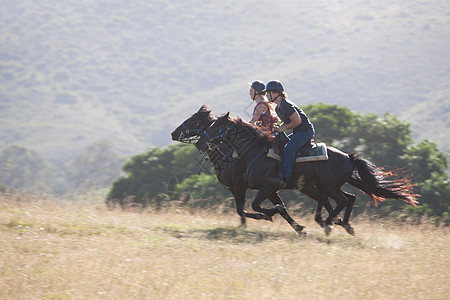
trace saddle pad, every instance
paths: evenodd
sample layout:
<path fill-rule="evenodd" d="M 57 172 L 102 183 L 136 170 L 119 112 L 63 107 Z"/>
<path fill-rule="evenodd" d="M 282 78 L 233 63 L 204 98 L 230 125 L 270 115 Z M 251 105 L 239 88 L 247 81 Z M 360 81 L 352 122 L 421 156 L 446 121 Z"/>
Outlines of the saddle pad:
<path fill-rule="evenodd" d="M 317 161 L 328 160 L 327 148 L 325 143 L 317 143 L 317 147 L 314 149 L 310 149 L 309 151 L 309 155 L 307 156 L 298 157 L 296 158 L 296 162 L 304 162 Z M 281 161 L 279 154 L 276 154 L 273 148 L 268 149 L 267 157 L 268 157 Z"/>

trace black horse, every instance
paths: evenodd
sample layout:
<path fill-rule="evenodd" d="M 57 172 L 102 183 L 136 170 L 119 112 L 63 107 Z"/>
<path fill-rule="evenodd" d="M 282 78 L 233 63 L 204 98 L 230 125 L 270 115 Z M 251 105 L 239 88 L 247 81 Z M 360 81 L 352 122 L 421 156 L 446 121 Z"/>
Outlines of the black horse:
<path fill-rule="evenodd" d="M 245 193 L 248 188 L 256 189 L 248 181 L 246 175 L 246 168 L 244 162 L 238 157 L 233 157 L 233 149 L 228 143 L 221 143 L 213 149 L 205 149 L 210 160 L 213 163 L 216 175 L 220 183 L 229 188 L 235 199 L 237 213 L 241 216 L 241 224 L 244 225 L 247 217 L 257 219 L 272 220 L 272 216 L 278 212 L 299 233 L 304 229 L 290 217 L 285 208 L 283 201 L 276 191 L 267 194 L 267 197 L 279 210 L 264 211 L 261 213 L 251 213 L 244 210 L 245 198 Z M 207 106 L 203 105 L 196 113 L 186 120 L 171 133 L 173 140 L 183 142 L 192 143 L 197 141 L 199 137 L 215 120 Z M 321 222 L 321 215 L 320 218 L 319 225 Z"/>
<path fill-rule="evenodd" d="M 344 183 L 348 183 L 371 196 L 372 200 L 375 204 L 387 198 L 398 199 L 413 205 L 419 203 L 415 200 L 419 195 L 412 193 L 413 185 L 410 177 L 402 178 L 398 176 L 397 169 L 387 173 L 382 171 L 360 155 L 356 154 L 347 154 L 335 148 L 327 146 L 329 160 L 297 163 L 293 168 L 293 172 L 287 183 L 287 189 L 296 189 L 322 204 L 330 211 L 328 197 L 334 198 L 337 205 L 325 221 L 326 234 L 330 234 L 333 219 L 338 216 L 342 209 L 346 208 L 344 218 L 341 225 L 351 234 L 355 233 L 348 222 L 355 200 L 355 195 L 342 191 L 341 187 Z M 262 131 L 238 118 L 230 118 L 229 112 L 215 121 L 201 136 L 196 145 L 200 150 L 213 149 L 223 141 L 231 144 L 246 166 L 249 185 L 253 187 L 260 188 L 252 204 L 253 210 L 265 213 L 272 213 L 260 207 L 261 202 L 269 195 L 274 193 L 277 189 L 267 179 L 278 175 L 280 162 L 266 156 L 266 149 L 273 146 L 273 137 L 266 132 Z"/>

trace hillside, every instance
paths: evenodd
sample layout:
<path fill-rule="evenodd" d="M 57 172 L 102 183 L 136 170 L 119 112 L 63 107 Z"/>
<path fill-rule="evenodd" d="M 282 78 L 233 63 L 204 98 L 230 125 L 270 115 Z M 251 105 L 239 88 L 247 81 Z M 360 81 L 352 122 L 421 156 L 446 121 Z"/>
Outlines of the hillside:
<path fill-rule="evenodd" d="M 390 112 L 411 123 L 415 138 L 419 141 L 426 138 L 436 142 L 442 150 L 450 152 L 450 38 L 450 3 L 446 1 L 368 1 L 282 1 L 275 5 L 270 1 L 218 1 L 206 2 L 197 0 L 177 1 L 97 1 L 89 0 L 46 2 L 26 1 L 3 1 L 0 15 L 0 145 L 19 144 L 37 151 L 55 164 L 67 161 L 88 145 L 101 140 L 111 140 L 120 154 L 129 155 L 140 152 L 151 146 L 164 146 L 170 143 L 170 132 L 203 104 L 209 104 L 215 113 L 230 111 L 247 117 L 249 112 L 248 81 L 259 79 L 266 81 L 276 78 L 282 80 L 290 97 L 300 105 L 321 102 L 346 106 L 355 111 L 383 113 Z"/>

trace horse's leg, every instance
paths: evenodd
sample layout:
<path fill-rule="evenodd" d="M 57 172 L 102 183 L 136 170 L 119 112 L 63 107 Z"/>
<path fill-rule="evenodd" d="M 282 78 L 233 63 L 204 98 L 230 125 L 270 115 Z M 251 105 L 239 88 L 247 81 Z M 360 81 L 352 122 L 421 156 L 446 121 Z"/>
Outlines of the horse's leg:
<path fill-rule="evenodd" d="M 321 213 L 323 205 L 322 204 L 320 201 L 318 201 L 314 216 L 314 220 L 322 227 L 324 226 L 324 222 L 322 218 L 322 213 Z"/>
<path fill-rule="evenodd" d="M 274 208 L 269 209 L 263 208 L 261 207 L 261 203 L 265 200 L 271 196 L 271 194 L 275 194 L 277 192 L 270 186 L 272 185 L 266 185 L 266 187 L 261 188 L 258 192 L 256 196 L 251 205 L 254 211 L 260 212 L 271 217 L 277 213 L 279 212 Z"/>
<path fill-rule="evenodd" d="M 355 195 L 345 192 L 343 192 L 349 201 L 349 203 L 345 212 L 343 223 L 344 224 L 348 224 L 350 215 L 352 211 L 354 203 L 356 199 Z"/>
<path fill-rule="evenodd" d="M 351 214 L 356 198 L 355 195 L 345 192 L 343 192 L 349 202 L 345 211 L 344 218 L 343 222 L 339 225 L 342 225 L 347 232 L 352 235 L 354 235 L 354 231 L 353 227 L 349 224 L 349 218 Z"/>
<path fill-rule="evenodd" d="M 246 222 L 246 217 L 247 217 L 259 220 L 268 220 L 272 221 L 272 217 L 261 213 L 251 213 L 247 212 L 244 210 L 245 198 L 245 188 L 236 188 L 232 190 L 231 191 L 235 198 L 236 208 L 237 212 L 239 215 L 241 219 L 241 226 L 245 226 Z"/>
<path fill-rule="evenodd" d="M 273 221 L 272 216 L 274 215 L 270 215 L 262 213 L 263 214 L 257 213 L 252 213 L 244 211 L 246 217 L 253 218 L 253 219 L 262 220 Z"/>
<path fill-rule="evenodd" d="M 322 206 L 325 206 L 329 214 L 333 211 L 333 209 L 331 205 L 327 196 L 319 189 L 315 186 L 310 186 L 306 187 L 302 187 L 301 192 L 313 199 L 317 201 L 318 201 L 318 203 L 315 214 L 315 221 L 322 227 L 326 226 L 322 218 L 321 213 Z"/>
<path fill-rule="evenodd" d="M 349 200 L 344 194 L 342 190 L 339 188 L 335 188 L 337 189 L 329 190 L 325 193 L 336 201 L 337 207 L 333 210 L 325 221 L 325 231 L 328 236 L 331 232 L 331 228 L 330 225 L 332 224 L 335 217 L 337 217 L 344 207 L 348 206 L 350 201 Z"/>
<path fill-rule="evenodd" d="M 280 214 L 291 226 L 296 232 L 300 234 L 304 228 L 304 226 L 299 225 L 288 213 L 283 201 L 282 200 L 278 193 L 274 193 L 269 196 L 270 201 L 274 204 L 276 209 Z"/>
<path fill-rule="evenodd" d="M 246 218 L 244 209 L 245 199 L 245 191 L 243 192 L 241 191 L 231 190 L 232 194 L 234 195 L 236 207 L 236 210 L 240 217 L 241 221 L 241 226 L 245 226 L 246 222 Z"/>

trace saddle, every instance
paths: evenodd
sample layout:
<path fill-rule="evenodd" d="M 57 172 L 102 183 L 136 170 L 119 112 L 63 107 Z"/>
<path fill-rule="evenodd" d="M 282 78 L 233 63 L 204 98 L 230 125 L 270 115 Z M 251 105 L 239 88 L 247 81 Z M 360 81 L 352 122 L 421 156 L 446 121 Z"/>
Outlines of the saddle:
<path fill-rule="evenodd" d="M 312 139 L 299 149 L 296 154 L 296 158 L 295 162 L 302 162 L 317 161 L 328 160 L 327 148 L 325 143 L 317 143 Z M 289 141 L 289 137 L 286 134 L 282 133 L 277 135 L 274 146 L 274 148 L 268 149 L 267 156 L 282 162 L 283 157 L 284 149 L 285 144 Z"/>

